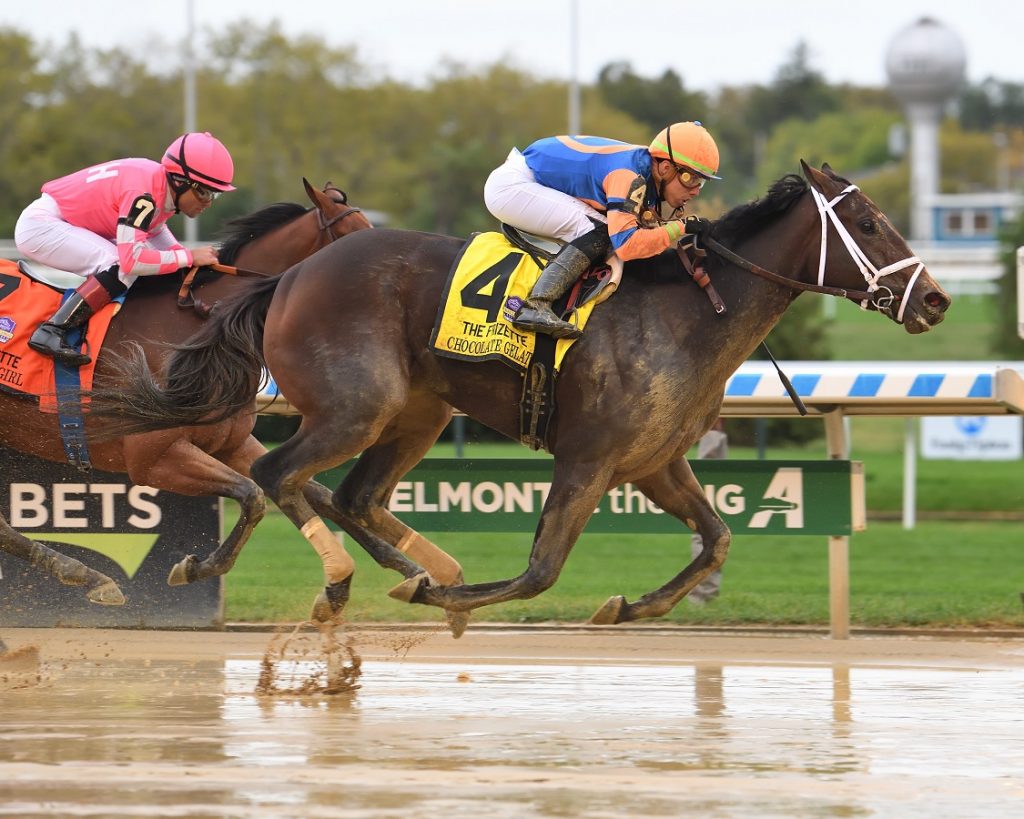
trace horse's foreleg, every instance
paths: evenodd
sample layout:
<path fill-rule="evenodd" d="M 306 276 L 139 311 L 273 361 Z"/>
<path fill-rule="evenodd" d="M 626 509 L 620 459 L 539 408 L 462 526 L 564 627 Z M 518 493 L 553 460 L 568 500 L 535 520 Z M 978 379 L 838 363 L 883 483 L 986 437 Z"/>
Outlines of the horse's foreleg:
<path fill-rule="evenodd" d="M 441 587 L 433 585 L 420 578 L 408 580 L 391 590 L 390 594 L 397 599 L 437 606 L 456 611 L 465 611 L 492 604 L 537 596 L 555 583 L 573 546 L 598 505 L 610 479 L 610 467 L 593 463 L 562 465 L 557 460 L 552 483 L 536 532 L 527 570 L 516 578 L 488 583 Z"/>
<path fill-rule="evenodd" d="M 265 513 L 266 505 L 262 491 L 252 480 L 206 452 L 183 435 L 180 429 L 132 436 L 125 439 L 124 452 L 130 478 L 135 482 L 190 496 L 212 495 L 234 499 L 240 506 L 239 517 L 226 538 L 209 556 L 202 560 L 192 553 L 173 567 L 168 578 L 168 585 L 181 585 L 225 574 L 232 568 L 242 548 Z M 266 450 L 250 435 L 241 446 L 229 451 L 232 462 L 247 470 L 253 459 Z"/>
<path fill-rule="evenodd" d="M 652 475 L 636 482 L 637 487 L 661 508 L 701 534 L 704 548 L 682 571 L 661 587 L 643 596 L 634 603 L 628 603 L 623 596 L 612 597 L 590 618 L 594 624 L 612 624 L 647 618 L 663 616 L 705 578 L 724 563 L 730 546 L 731 536 L 728 528 L 711 506 L 685 458 L 679 458 Z"/>
<path fill-rule="evenodd" d="M 102 605 L 123 605 L 126 599 L 117 584 L 109 577 L 84 565 L 80 561 L 62 554 L 40 543 L 33 541 L 14 530 L 0 514 L 0 549 L 27 562 L 35 568 L 51 575 L 64 585 L 75 586 L 85 586 L 87 600 Z"/>

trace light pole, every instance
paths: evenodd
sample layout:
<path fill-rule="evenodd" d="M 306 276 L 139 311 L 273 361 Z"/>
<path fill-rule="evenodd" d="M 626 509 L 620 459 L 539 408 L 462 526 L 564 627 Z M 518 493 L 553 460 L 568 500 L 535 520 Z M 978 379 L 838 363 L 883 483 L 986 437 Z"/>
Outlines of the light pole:
<path fill-rule="evenodd" d="M 578 78 L 579 35 L 578 29 L 579 19 L 579 0 L 569 0 L 570 4 L 570 76 L 568 102 L 568 134 L 573 135 L 579 134 L 581 130 L 580 121 L 580 92 Z"/>
<path fill-rule="evenodd" d="M 183 49 L 184 105 L 184 132 L 188 133 L 194 131 L 196 127 L 196 90 L 193 43 L 194 25 L 193 0 L 185 0 L 186 6 L 186 28 L 185 41 Z M 198 216 L 194 219 L 185 219 L 185 243 L 195 244 L 198 240 Z"/>

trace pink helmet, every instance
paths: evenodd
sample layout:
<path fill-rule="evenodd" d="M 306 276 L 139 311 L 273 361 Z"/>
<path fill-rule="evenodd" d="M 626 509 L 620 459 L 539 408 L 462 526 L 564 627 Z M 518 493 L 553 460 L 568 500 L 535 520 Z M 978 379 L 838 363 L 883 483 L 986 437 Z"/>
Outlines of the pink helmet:
<path fill-rule="evenodd" d="M 184 134 L 173 141 L 164 154 L 161 163 L 168 172 L 179 176 L 189 181 L 220 191 L 230 191 L 235 189 L 231 183 L 234 171 L 233 161 L 228 151 L 222 143 L 208 132 L 194 132 Z"/>

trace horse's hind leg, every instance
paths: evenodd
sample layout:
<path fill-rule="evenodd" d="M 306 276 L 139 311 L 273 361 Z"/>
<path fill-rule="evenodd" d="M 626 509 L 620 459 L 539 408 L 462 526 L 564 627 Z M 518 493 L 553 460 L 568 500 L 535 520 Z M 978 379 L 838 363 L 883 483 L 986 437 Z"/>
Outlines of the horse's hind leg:
<path fill-rule="evenodd" d="M 425 456 L 451 418 L 451 407 L 435 398 L 421 397 L 418 401 L 412 402 L 385 429 L 376 443 L 362 454 L 334 494 L 334 505 L 340 514 L 339 522 L 352 537 L 374 556 L 385 550 L 402 561 L 377 561 L 388 568 L 394 568 L 409 578 L 421 576 L 424 569 L 435 584 L 442 586 L 457 585 L 463 583 L 463 571 L 457 560 L 394 516 L 386 506 L 398 481 Z M 469 613 L 447 610 L 449 629 L 455 637 L 461 636 L 469 622 Z M 408 562 L 406 555 L 416 562 Z"/>
<path fill-rule="evenodd" d="M 732 538 L 728 528 L 711 506 L 685 458 L 679 458 L 652 475 L 636 482 L 636 486 L 662 509 L 702 535 L 703 549 L 682 571 L 661 587 L 643 596 L 634 603 L 628 603 L 623 596 L 612 597 L 590 618 L 594 624 L 612 624 L 647 618 L 663 616 L 705 578 L 724 563 Z"/>
<path fill-rule="evenodd" d="M 421 574 L 424 568 L 442 584 L 461 581 L 461 568 L 453 558 L 393 516 L 386 507 L 397 481 L 425 456 L 451 418 L 451 407 L 436 398 L 421 396 L 390 421 L 376 442 L 366 449 L 334 493 L 312 479 L 303 488 L 304 497 L 317 513 L 331 520 L 346 531 L 382 567 L 397 571 L 408 578 Z"/>
<path fill-rule="evenodd" d="M 375 407 L 383 408 L 384 401 L 360 400 L 358 406 L 365 409 L 365 418 L 347 417 L 337 404 L 328 417 L 306 414 L 297 432 L 281 445 L 255 461 L 251 469 L 252 476 L 314 548 L 323 563 L 325 578 L 325 590 L 315 601 L 311 620 L 325 622 L 334 619 L 347 602 L 354 562 L 341 543 L 306 500 L 303 491 L 313 475 L 343 463 L 374 443 L 387 416 L 380 417 L 372 415 Z"/>
<path fill-rule="evenodd" d="M 387 426 L 373 446 L 364 451 L 334 494 L 334 506 L 340 514 L 339 522 L 354 539 L 375 557 L 387 547 L 398 556 L 407 555 L 415 561 L 377 561 L 387 568 L 393 568 L 410 578 L 426 569 L 434 580 L 443 585 L 462 582 L 462 570 L 455 559 L 392 515 L 386 506 L 398 481 L 427 454 L 451 418 L 451 407 L 437 399 L 423 397 L 407 406 Z"/>
<path fill-rule="evenodd" d="M 109 577 L 84 565 L 80 561 L 62 554 L 40 543 L 28 539 L 12 528 L 4 517 L 0 515 L 0 549 L 27 562 L 34 567 L 54 577 L 64 585 L 77 586 L 86 586 L 86 598 L 92 602 L 103 605 L 123 605 L 126 599 L 117 584 Z"/>
<path fill-rule="evenodd" d="M 573 546 L 592 515 L 611 479 L 610 468 L 602 463 L 584 462 L 567 465 L 556 459 L 552 484 L 536 532 L 527 570 L 516 578 L 488 583 L 443 587 L 434 586 L 418 578 L 408 580 L 388 592 L 393 597 L 407 601 L 437 606 L 454 611 L 467 611 L 486 605 L 536 596 L 554 584 Z"/>
<path fill-rule="evenodd" d="M 226 463 L 211 455 L 187 438 L 181 429 L 135 435 L 125 438 L 123 451 L 129 475 L 133 482 L 191 496 L 211 495 L 234 499 L 240 506 L 239 518 L 228 535 L 211 554 L 201 561 L 194 555 L 189 555 L 173 567 L 168 578 L 168 585 L 181 585 L 225 574 L 232 568 L 241 550 L 265 512 L 266 502 L 262 492 L 253 480 L 233 469 L 232 464 L 246 470 L 255 458 L 266 450 L 247 433 L 250 423 L 248 419 L 236 421 L 246 436 L 239 447 L 227 449 Z"/>

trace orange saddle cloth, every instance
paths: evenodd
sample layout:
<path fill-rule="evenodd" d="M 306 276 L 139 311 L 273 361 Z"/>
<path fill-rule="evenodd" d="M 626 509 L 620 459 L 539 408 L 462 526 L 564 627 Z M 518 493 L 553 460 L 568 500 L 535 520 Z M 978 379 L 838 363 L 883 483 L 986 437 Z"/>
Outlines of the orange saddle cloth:
<path fill-rule="evenodd" d="M 57 412 L 54 359 L 28 348 L 28 340 L 38 325 L 51 317 L 61 305 L 64 294 L 60 291 L 25 276 L 14 261 L 0 260 L 0 389 L 38 397 L 41 411 Z M 78 369 L 81 390 L 89 390 L 92 386 L 96 359 L 112 319 L 121 305 L 116 301 L 100 309 L 89 321 L 88 336 L 92 361 Z M 75 341 L 69 332 L 69 341 Z"/>

